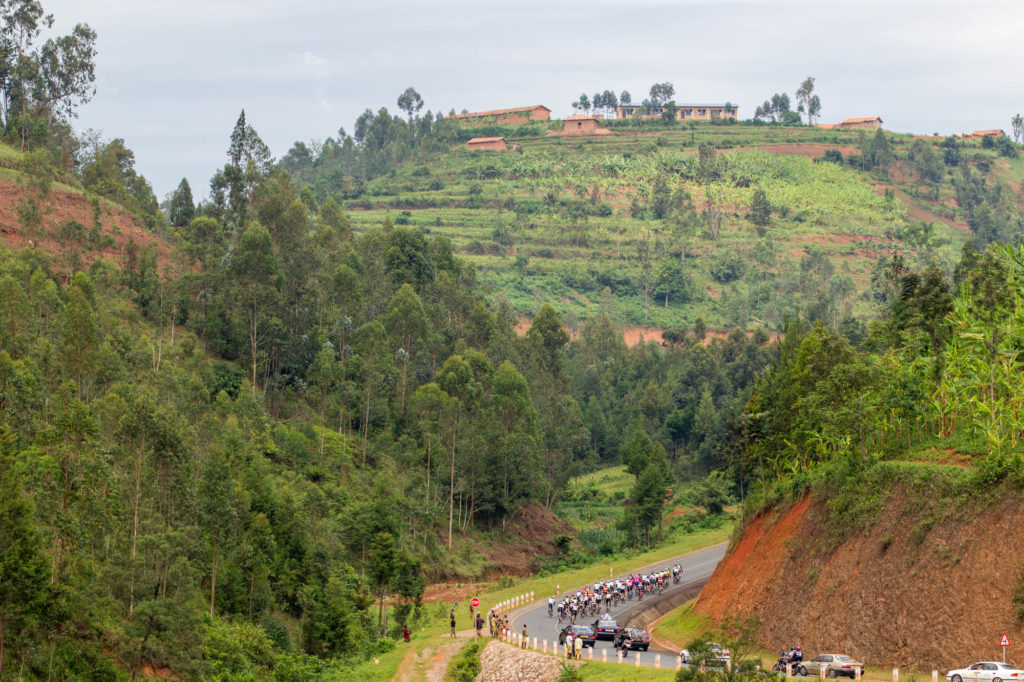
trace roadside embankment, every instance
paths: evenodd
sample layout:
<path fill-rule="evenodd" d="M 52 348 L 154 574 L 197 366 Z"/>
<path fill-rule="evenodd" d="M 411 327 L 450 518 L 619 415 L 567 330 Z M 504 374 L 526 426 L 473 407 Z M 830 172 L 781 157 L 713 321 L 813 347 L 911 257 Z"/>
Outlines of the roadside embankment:
<path fill-rule="evenodd" d="M 491 640 L 480 653 L 481 671 L 477 677 L 477 682 L 499 682 L 530 681 L 546 682 L 557 679 L 563 662 L 561 658 L 529 650 L 520 649 L 497 640 Z M 574 662 L 569 665 L 580 665 Z"/>
<path fill-rule="evenodd" d="M 771 508 L 750 521 L 698 597 L 693 610 L 717 624 L 731 614 L 748 614 L 760 618 L 759 645 L 768 652 L 799 643 L 810 656 L 820 652 L 845 652 L 871 665 L 944 670 L 978 660 L 999 660 L 1001 633 L 1008 632 L 1011 643 L 1024 640 L 1017 604 L 1023 604 L 1024 513 L 1018 484 L 1008 481 L 979 494 L 967 472 L 955 467 L 929 467 L 900 463 L 872 469 L 869 476 L 805 496 L 792 506 Z"/>

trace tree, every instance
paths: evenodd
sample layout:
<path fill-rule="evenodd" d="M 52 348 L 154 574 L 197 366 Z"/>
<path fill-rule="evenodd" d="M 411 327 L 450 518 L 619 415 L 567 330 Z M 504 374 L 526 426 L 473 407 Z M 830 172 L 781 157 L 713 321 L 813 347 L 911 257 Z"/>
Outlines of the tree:
<path fill-rule="evenodd" d="M 765 227 L 770 223 L 772 208 L 765 191 L 759 187 L 753 193 L 750 206 L 750 210 L 747 215 L 748 220 L 755 225 L 761 227 Z"/>
<path fill-rule="evenodd" d="M 424 105 L 422 98 L 414 88 L 410 86 L 398 97 L 397 104 L 400 109 L 406 112 L 410 121 L 412 120 L 414 114 L 418 113 Z"/>
<path fill-rule="evenodd" d="M 619 94 L 619 103 L 622 105 L 631 105 L 631 95 L 628 91 L 624 90 Z"/>
<path fill-rule="evenodd" d="M 269 147 L 265 144 L 253 127 L 248 122 L 243 108 L 231 134 L 228 152 L 228 163 L 222 172 L 211 181 L 211 189 L 213 193 L 228 191 L 228 202 L 235 216 L 236 223 L 241 226 L 247 221 L 252 208 L 253 190 L 256 183 L 269 172 L 272 164 L 272 158 Z"/>
<path fill-rule="evenodd" d="M 0 126 L 18 133 L 22 149 L 28 148 L 35 121 L 40 120 L 49 128 L 76 116 L 76 106 L 88 102 L 95 93 L 95 48 L 96 34 L 87 24 L 77 24 L 70 34 L 47 40 L 42 46 L 35 47 L 43 29 L 53 28 L 53 15 L 45 14 L 39 0 L 17 0 L 0 4 Z"/>
<path fill-rule="evenodd" d="M 198 489 L 198 500 L 201 522 L 211 550 L 211 575 L 209 613 L 211 620 L 215 614 L 215 606 L 217 573 L 221 552 L 234 535 L 237 518 L 235 503 L 234 485 L 227 455 L 222 449 L 216 448 L 210 455 L 200 474 Z"/>
<path fill-rule="evenodd" d="M 1011 125 L 1014 141 L 1019 144 L 1024 136 L 1024 117 L 1019 113 L 1011 118 Z"/>
<path fill-rule="evenodd" d="M 401 286 L 392 298 L 384 322 L 385 327 L 392 338 L 402 364 L 402 376 L 399 394 L 399 409 L 401 414 L 405 415 L 405 403 L 408 392 L 409 362 L 414 359 L 418 344 L 425 338 L 429 328 L 429 322 L 421 300 L 411 285 L 407 283 Z"/>
<path fill-rule="evenodd" d="M 670 295 L 675 295 L 681 303 L 686 301 L 692 284 L 690 278 L 685 274 L 678 260 L 672 259 L 663 262 L 659 269 L 655 283 L 655 288 L 654 292 L 656 296 L 664 296 L 665 307 L 668 307 Z"/>
<path fill-rule="evenodd" d="M 15 437 L 8 426 L 2 425 L 0 429 L 0 535 L 3 539 L 3 550 L 0 554 L 0 678 L 3 674 L 6 644 L 12 638 L 32 631 L 47 609 L 53 606 L 49 588 L 48 564 L 42 552 L 41 541 L 33 519 L 33 508 L 29 498 L 23 491 L 22 475 L 15 463 Z"/>
<path fill-rule="evenodd" d="M 668 102 L 673 98 L 675 93 L 674 86 L 671 82 L 654 83 L 650 88 L 649 95 L 652 106 L 658 107 Z"/>
<path fill-rule="evenodd" d="M 577 99 L 579 108 L 588 113 L 591 108 L 591 103 L 589 97 L 584 93 Z"/>
<path fill-rule="evenodd" d="M 719 193 L 714 191 L 714 184 L 721 172 L 721 165 L 714 144 L 710 142 L 702 142 L 698 149 L 698 160 L 697 175 L 704 188 L 705 200 L 705 217 L 711 238 L 716 241 L 719 237 L 722 218 L 722 213 Z"/>
<path fill-rule="evenodd" d="M 75 375 L 79 397 L 81 394 L 85 376 L 91 372 L 95 363 L 96 353 L 99 343 L 99 335 L 94 311 L 85 292 L 81 286 L 72 286 L 68 293 L 68 300 L 61 317 L 61 355 L 68 371 Z"/>
<path fill-rule="evenodd" d="M 237 249 L 232 253 L 230 270 L 236 287 L 235 297 L 246 322 L 245 328 L 249 343 L 252 389 L 254 394 L 257 389 L 257 368 L 260 358 L 260 349 L 275 322 L 274 311 L 279 294 L 279 268 L 269 231 L 258 223 L 252 223 L 242 235 Z"/>
<path fill-rule="evenodd" d="M 668 101 L 663 108 L 661 116 L 663 121 L 671 122 L 676 120 L 677 108 L 674 101 Z"/>
<path fill-rule="evenodd" d="M 192 193 L 187 179 L 183 178 L 172 195 L 167 208 L 168 215 L 168 219 L 171 225 L 177 227 L 183 227 L 189 224 L 195 216 L 195 206 Z"/>
<path fill-rule="evenodd" d="M 811 127 L 814 123 L 814 119 L 820 111 L 820 101 L 816 95 L 814 95 L 815 81 L 813 77 L 808 76 L 800 85 L 796 92 L 795 97 L 799 104 L 798 112 L 806 113 L 807 117 L 807 124 Z"/>

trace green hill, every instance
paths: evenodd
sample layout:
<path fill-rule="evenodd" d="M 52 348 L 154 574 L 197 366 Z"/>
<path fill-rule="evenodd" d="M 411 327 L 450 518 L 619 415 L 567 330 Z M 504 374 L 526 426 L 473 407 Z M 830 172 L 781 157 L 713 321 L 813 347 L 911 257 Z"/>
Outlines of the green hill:
<path fill-rule="evenodd" d="M 463 257 L 476 266 L 491 300 L 505 296 L 519 315 L 531 315 L 542 302 L 550 302 L 571 320 L 595 313 L 607 287 L 626 323 L 689 327 L 699 316 L 716 328 L 755 323 L 778 329 L 788 311 L 799 307 L 836 322 L 849 315 L 864 318 L 873 313 L 872 275 L 894 254 L 915 262 L 952 263 L 969 234 L 964 211 L 956 203 L 959 166 L 939 164 L 935 196 L 926 196 L 910 148 L 923 144 L 941 159 L 943 139 L 885 135 L 892 159 L 885 168 L 861 169 L 861 152 L 874 138 L 847 131 L 733 125 L 655 126 L 650 132 L 613 124 L 611 135 L 588 138 L 543 137 L 543 125 L 512 130 L 519 152 L 469 152 L 457 146 L 406 162 L 367 183 L 359 196 L 342 201 L 355 227 L 362 229 L 388 220 L 449 237 Z M 970 149 L 976 174 L 979 160 L 992 184 L 1018 181 L 1024 170 L 1019 160 L 998 159 L 996 150 Z M 748 214 L 756 190 L 763 190 L 771 209 L 768 225 L 756 226 Z M 702 167 L 697 149 L 703 144 L 713 145 L 716 159 Z M 709 228 L 708 212 L 717 214 L 721 226 Z M 838 164 L 821 160 L 830 149 Z"/>

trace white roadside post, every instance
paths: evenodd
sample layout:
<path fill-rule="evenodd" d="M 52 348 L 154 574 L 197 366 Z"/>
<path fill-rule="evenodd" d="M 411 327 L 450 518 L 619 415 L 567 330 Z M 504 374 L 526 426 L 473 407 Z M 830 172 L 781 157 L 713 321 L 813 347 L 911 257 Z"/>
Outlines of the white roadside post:
<path fill-rule="evenodd" d="M 893 682 L 899 682 L 899 673 L 898 668 L 894 668 L 893 671 Z"/>
<path fill-rule="evenodd" d="M 654 666 L 656 669 L 660 669 L 661 665 L 661 659 L 660 654 L 655 654 L 655 659 Z"/>
<path fill-rule="evenodd" d="M 823 680 L 826 676 L 826 665 L 821 665 L 819 668 L 819 678 Z"/>
<path fill-rule="evenodd" d="M 623 660 L 621 650 L 617 652 L 617 663 L 620 664 L 624 661 Z"/>
<path fill-rule="evenodd" d="M 676 665 L 675 667 L 677 671 L 681 670 L 682 668 L 682 660 L 681 656 L 676 656 Z"/>
<path fill-rule="evenodd" d="M 859 682 L 861 680 L 862 674 L 862 669 L 860 666 L 856 666 L 855 669 L 855 680 Z"/>
<path fill-rule="evenodd" d="M 792 677 L 792 663 L 787 662 L 786 664 L 785 671 L 785 675 L 786 679 L 791 679 Z"/>
<path fill-rule="evenodd" d="M 634 660 L 634 667 L 639 667 L 640 665 L 640 655 L 639 651 L 637 651 Z"/>
<path fill-rule="evenodd" d="M 603 647 L 601 654 L 601 656 L 602 662 L 606 663 L 607 661 L 607 649 Z"/>
<path fill-rule="evenodd" d="M 548 642 L 545 638 L 543 641 L 543 653 L 547 654 L 548 653 L 547 648 L 548 650 Z"/>
<path fill-rule="evenodd" d="M 537 638 L 535 637 L 533 637 L 532 642 L 532 647 L 535 651 L 536 650 L 538 649 L 537 644 Z"/>
<path fill-rule="evenodd" d="M 593 647 L 589 647 L 587 648 L 588 656 L 588 661 L 593 661 Z"/>
<path fill-rule="evenodd" d="M 933 669 L 932 674 L 932 682 L 938 682 L 938 671 Z"/>

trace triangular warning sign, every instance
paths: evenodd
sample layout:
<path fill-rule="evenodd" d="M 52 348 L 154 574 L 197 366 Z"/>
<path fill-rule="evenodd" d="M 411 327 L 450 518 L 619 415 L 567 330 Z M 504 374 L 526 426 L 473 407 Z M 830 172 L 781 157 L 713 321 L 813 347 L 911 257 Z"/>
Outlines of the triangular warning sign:
<path fill-rule="evenodd" d="M 1010 646 L 1010 643 L 1006 633 L 1004 632 L 999 646 L 1006 647 Z"/>

